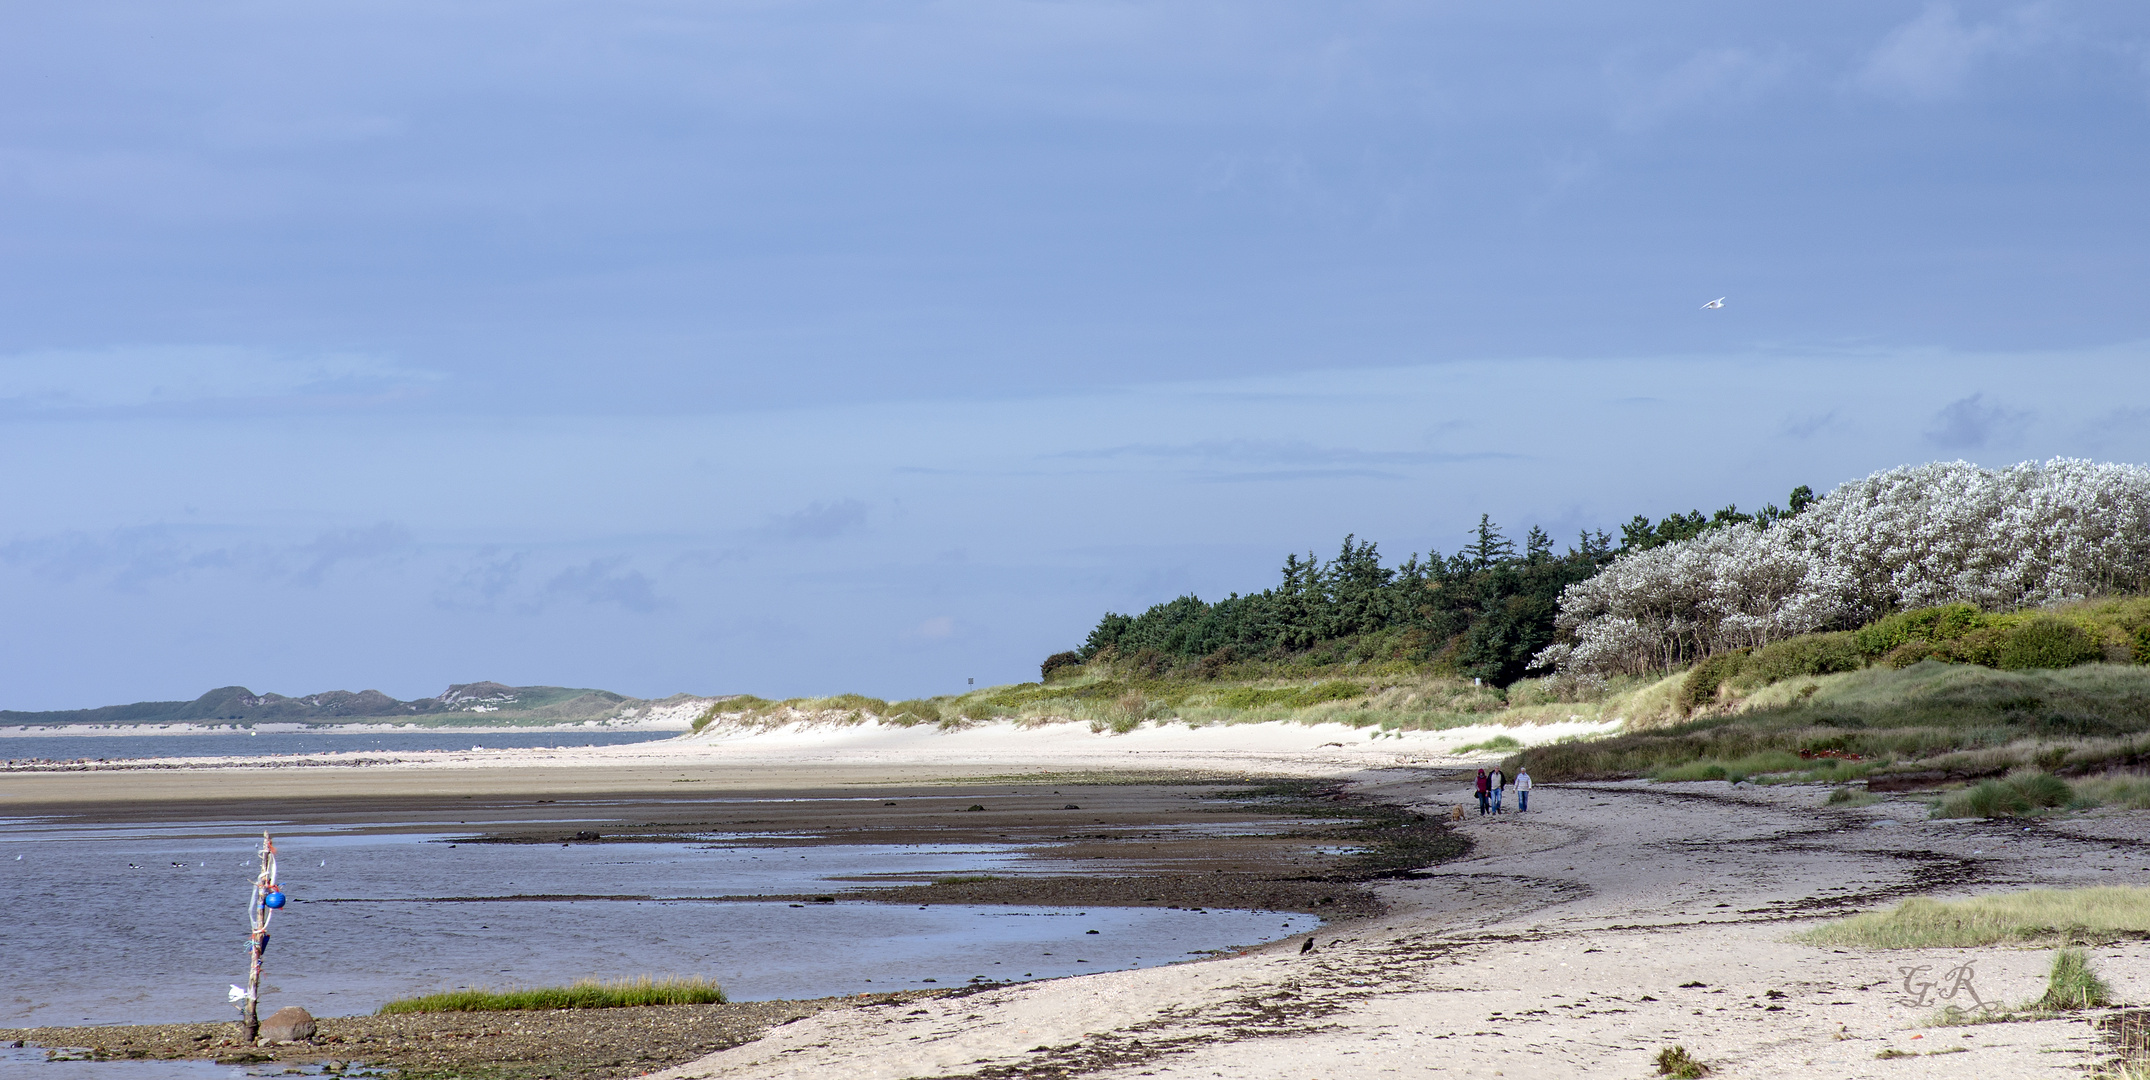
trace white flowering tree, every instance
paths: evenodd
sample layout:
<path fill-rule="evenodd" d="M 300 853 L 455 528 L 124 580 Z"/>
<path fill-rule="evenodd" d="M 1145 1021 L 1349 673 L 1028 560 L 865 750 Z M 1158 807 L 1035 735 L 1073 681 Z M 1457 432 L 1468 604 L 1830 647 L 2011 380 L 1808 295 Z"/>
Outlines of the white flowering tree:
<path fill-rule="evenodd" d="M 1992 471 L 1962 461 L 1900 467 L 1844 484 L 1801 513 L 1768 526 L 1726 526 L 1687 540 L 1621 556 L 1599 574 L 1564 591 L 1557 625 L 1563 640 L 1540 653 L 1535 663 L 1575 676 L 1661 671 L 1728 649 L 1756 646 L 1814 630 L 1851 627 L 1892 611 L 1957 602 L 1998 610 L 2150 588 L 2150 468 L 2056 458 Z"/>

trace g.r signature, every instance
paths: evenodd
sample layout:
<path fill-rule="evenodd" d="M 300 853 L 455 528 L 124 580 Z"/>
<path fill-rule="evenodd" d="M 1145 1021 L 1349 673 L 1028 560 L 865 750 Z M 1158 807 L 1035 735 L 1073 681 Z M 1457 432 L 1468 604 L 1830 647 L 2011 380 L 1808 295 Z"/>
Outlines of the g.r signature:
<path fill-rule="evenodd" d="M 1912 1007 L 1924 1007 L 1942 1002 L 1949 1002 L 1946 1008 L 1953 1012 L 1983 1011 L 1990 1012 L 2004 1009 L 2000 1002 L 1983 1001 L 1973 985 L 1974 972 L 1972 962 L 1967 961 L 1943 972 L 1938 982 L 1921 979 L 1934 965 L 1924 965 L 1898 968 L 1903 977 L 1904 996 L 1898 999 L 1900 1004 Z M 1972 1003 L 1967 1008 L 1953 1001 L 1960 996 Z"/>

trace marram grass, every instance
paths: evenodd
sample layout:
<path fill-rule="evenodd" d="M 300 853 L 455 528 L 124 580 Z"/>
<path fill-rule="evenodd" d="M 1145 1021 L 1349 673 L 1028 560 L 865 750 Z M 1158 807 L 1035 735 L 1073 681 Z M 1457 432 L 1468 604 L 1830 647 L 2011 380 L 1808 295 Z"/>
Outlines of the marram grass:
<path fill-rule="evenodd" d="M 644 977 L 616 980 L 583 980 L 566 987 L 455 990 L 392 1001 L 379 1008 L 378 1015 L 415 1013 L 541 1010 L 725 1003 L 728 999 L 717 984 L 703 978 Z"/>
<path fill-rule="evenodd" d="M 2064 890 L 2026 890 L 1948 901 L 1914 897 L 1887 911 L 1866 913 L 1830 923 L 1798 935 L 1799 940 L 1816 945 L 1891 949 L 1971 947 L 1998 944 L 2090 944 L 2150 936 L 2150 887 L 2111 886 Z"/>

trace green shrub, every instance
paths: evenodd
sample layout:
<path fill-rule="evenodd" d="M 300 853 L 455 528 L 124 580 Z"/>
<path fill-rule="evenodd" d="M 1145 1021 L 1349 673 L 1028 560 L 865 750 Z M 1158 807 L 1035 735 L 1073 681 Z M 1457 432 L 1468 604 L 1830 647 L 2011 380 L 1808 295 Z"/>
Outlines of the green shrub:
<path fill-rule="evenodd" d="M 609 981 L 583 980 L 566 987 L 494 990 L 477 989 L 452 991 L 393 1001 L 381 1006 L 377 1015 L 442 1012 L 509 1011 L 726 1003 L 727 997 L 717 984 L 703 978 L 657 978 L 645 977 Z"/>
<path fill-rule="evenodd" d="M 1995 666 L 2007 670 L 2065 668 L 2102 659 L 2104 654 L 2102 644 L 2081 626 L 2073 622 L 2050 616 L 2027 619 L 2004 635 L 1999 645 Z"/>
<path fill-rule="evenodd" d="M 1049 655 L 1040 665 L 1041 682 L 1050 683 L 1058 672 L 1068 669 L 1081 667 L 1082 659 L 1079 653 L 1072 651 L 1064 651 Z"/>
<path fill-rule="evenodd" d="M 1851 633 L 1856 648 L 1866 657 L 1878 658 L 1911 641 L 1936 643 L 1956 640 L 1985 624 L 1988 617 L 1969 604 L 1951 604 L 1892 614 Z"/>
<path fill-rule="evenodd" d="M 1746 658 L 1744 650 L 1715 655 L 1696 664 L 1682 683 L 1678 699 L 1678 706 L 1683 717 L 1715 701 L 1720 687 L 1725 681 L 1739 674 Z"/>
<path fill-rule="evenodd" d="M 2086 954 L 2076 948 L 2061 948 L 2056 954 L 2050 970 L 2047 990 L 2037 1003 L 2042 1008 L 2058 1011 L 2103 1007 L 2111 1003 L 2111 988 L 2095 973 Z"/>
<path fill-rule="evenodd" d="M 1830 674 L 1857 670 L 1866 665 L 1867 657 L 1859 646 L 1856 632 L 1837 632 L 1804 635 L 1771 644 L 1756 650 L 1747 657 L 1736 682 L 1754 685 L 1769 685 L 1789 678 Z"/>
<path fill-rule="evenodd" d="M 1879 797 L 1865 790 L 1846 785 L 1834 788 L 1826 802 L 1830 805 L 1851 807 L 1869 805 L 1880 801 Z"/>

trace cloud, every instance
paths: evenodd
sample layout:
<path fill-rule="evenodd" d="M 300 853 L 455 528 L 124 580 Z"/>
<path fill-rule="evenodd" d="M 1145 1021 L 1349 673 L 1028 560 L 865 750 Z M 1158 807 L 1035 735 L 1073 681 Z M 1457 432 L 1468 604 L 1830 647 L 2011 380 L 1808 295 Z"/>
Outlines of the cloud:
<path fill-rule="evenodd" d="M 774 516 L 759 530 L 762 535 L 786 541 L 809 541 L 828 540 L 865 531 L 868 506 L 857 499 L 844 499 L 831 502 L 815 501 L 803 509 L 787 514 Z"/>
<path fill-rule="evenodd" d="M 182 577 L 198 571 L 230 568 L 242 560 L 231 548 L 198 549 L 168 525 L 151 525 L 116 529 L 101 535 L 77 531 L 39 537 L 18 538 L 0 547 L 0 560 L 26 567 L 42 577 L 65 582 L 100 576 L 122 591 L 138 591 L 152 582 Z"/>
<path fill-rule="evenodd" d="M 487 548 L 479 551 L 475 562 L 451 572 L 447 580 L 434 591 L 433 602 L 436 607 L 451 610 L 492 610 L 520 579 L 526 555 L 520 551 L 502 555 L 497 548 Z"/>
<path fill-rule="evenodd" d="M 652 580 L 640 571 L 615 572 L 626 561 L 624 557 L 596 558 L 583 565 L 561 571 L 547 583 L 545 591 L 549 595 L 569 597 L 593 604 L 615 604 L 628 611 L 646 613 L 665 607 L 666 602 L 656 595 Z"/>
<path fill-rule="evenodd" d="M 1642 71 L 1629 64 L 1620 64 L 1607 71 L 1612 88 L 1611 104 L 1616 126 L 1630 130 L 1652 127 L 1686 114 L 1722 112 L 1746 103 L 1780 82 L 1792 65 L 1784 56 L 1762 56 L 1738 47 L 1716 47 L 1699 50 L 1668 69 Z"/>
<path fill-rule="evenodd" d="M 215 346 L 150 346 L 87 350 L 48 350 L 0 357 L 0 413 L 31 414 L 160 410 L 195 407 L 214 402 L 350 403 L 408 396 L 442 377 L 365 355 L 329 353 L 305 357 L 286 356 L 255 349 Z"/>
<path fill-rule="evenodd" d="M 2041 33 L 2042 13 L 2035 7 L 2018 8 L 2006 24 L 1994 22 L 1967 25 L 1949 4 L 1930 3 L 1919 16 L 1893 30 L 1869 56 L 1858 81 L 1875 91 L 1929 101 L 1955 95 L 1980 63 L 1994 56 L 2026 47 Z"/>
<path fill-rule="evenodd" d="M 353 528 L 322 534 L 313 541 L 296 548 L 294 553 L 308 560 L 306 566 L 294 575 L 294 580 L 301 584 L 318 585 L 330 570 L 340 563 L 378 559 L 409 547 L 413 541 L 409 531 L 397 523 L 385 521 L 369 527 Z"/>
<path fill-rule="evenodd" d="M 2032 415 L 2026 411 L 2009 410 L 1997 404 L 1985 402 L 1982 391 L 1950 403 L 1934 413 L 1933 424 L 1924 434 L 1928 442 L 1943 450 L 1973 450 L 1983 448 L 1997 441 L 2011 440 L 2022 433 Z"/>
<path fill-rule="evenodd" d="M 23 566 L 40 575 L 60 582 L 103 577 L 112 587 L 133 593 L 155 583 L 212 571 L 240 571 L 260 580 L 318 587 L 339 565 L 379 561 L 412 547 L 413 539 L 406 528 L 391 521 L 374 525 L 326 532 L 297 544 L 251 543 L 204 545 L 179 528 L 163 524 L 118 528 L 102 534 L 75 531 L 39 537 L 21 537 L 0 547 L 0 561 Z"/>
<path fill-rule="evenodd" d="M 1779 426 L 1779 435 L 1804 440 L 1826 431 L 1842 430 L 1849 427 L 1835 409 L 1800 417 L 1787 417 Z"/>

